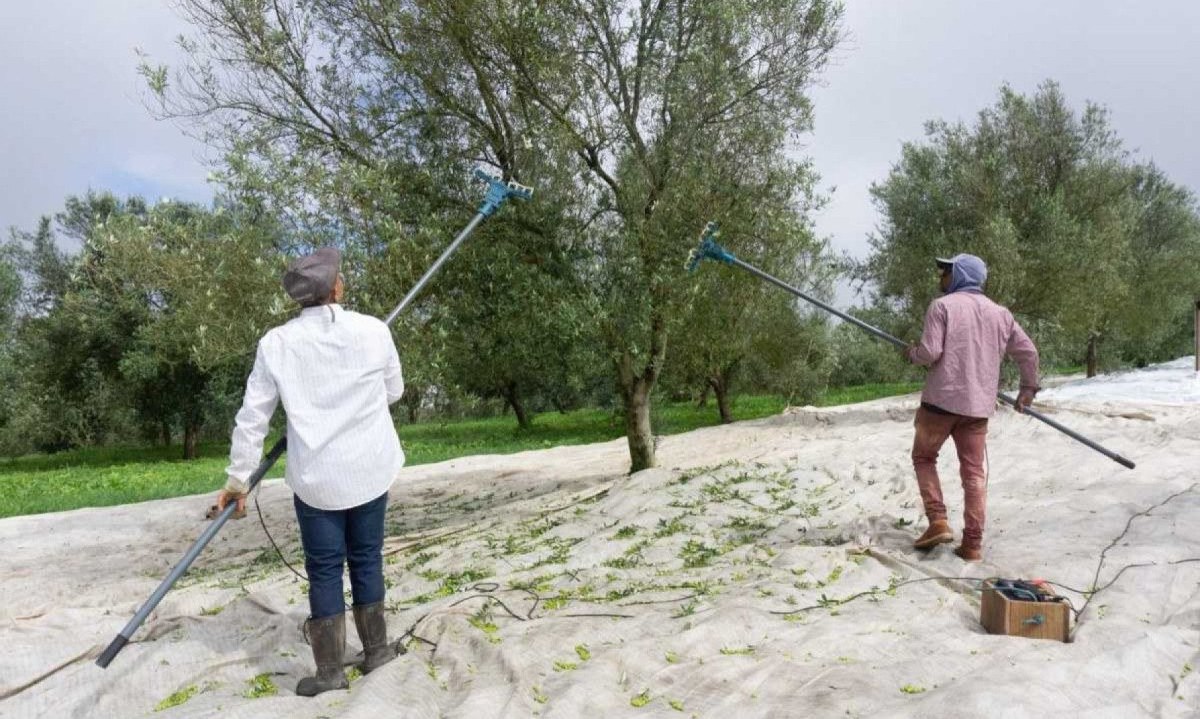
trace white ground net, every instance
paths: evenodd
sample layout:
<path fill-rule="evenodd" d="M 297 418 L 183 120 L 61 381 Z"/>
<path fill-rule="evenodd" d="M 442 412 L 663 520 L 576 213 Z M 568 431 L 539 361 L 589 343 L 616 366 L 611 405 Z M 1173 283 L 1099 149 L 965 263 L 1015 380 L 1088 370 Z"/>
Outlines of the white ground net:
<path fill-rule="evenodd" d="M 1121 376 L 1071 383 L 1045 393 L 1040 408 L 1139 464 L 1132 472 L 1032 420 L 1001 409 L 991 426 L 989 511 L 984 563 L 965 566 L 946 544 L 925 555 L 910 548 L 924 524 L 908 458 L 916 396 L 825 410 L 801 408 L 773 418 L 661 439 L 660 468 L 624 478 L 627 456 L 622 441 L 405 469 L 392 493 L 387 561 L 389 627 L 395 636 L 411 630 L 408 653 L 345 690 L 306 700 L 292 693 L 313 662 L 300 630 L 306 611 L 304 586 L 277 561 L 254 518 L 230 523 L 107 671 L 91 662 L 200 532 L 206 496 L 0 520 L 0 717 L 578 717 L 999 716 L 1178 717 L 1200 715 L 1200 561 L 1200 529 L 1200 395 L 1190 359 Z M 1043 577 L 1081 591 L 1106 584 L 1136 562 L 1088 603 L 1072 644 L 987 635 L 980 626 L 976 577 Z M 299 553 L 289 491 L 274 482 L 261 493 L 268 523 L 290 559 Z M 956 530 L 962 503 L 952 449 L 942 459 L 943 479 Z M 1065 591 L 1079 608 L 1086 597 Z"/>

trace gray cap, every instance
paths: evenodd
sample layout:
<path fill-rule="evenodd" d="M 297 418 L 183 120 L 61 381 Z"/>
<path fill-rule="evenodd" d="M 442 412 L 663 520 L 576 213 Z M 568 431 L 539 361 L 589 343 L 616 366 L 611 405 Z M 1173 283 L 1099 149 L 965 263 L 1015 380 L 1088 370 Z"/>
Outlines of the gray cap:
<path fill-rule="evenodd" d="M 335 286 L 340 267 L 341 256 L 338 249 L 330 247 L 322 247 L 307 256 L 298 258 L 291 262 L 283 278 L 284 289 L 293 300 L 304 306 L 320 303 L 329 297 Z"/>

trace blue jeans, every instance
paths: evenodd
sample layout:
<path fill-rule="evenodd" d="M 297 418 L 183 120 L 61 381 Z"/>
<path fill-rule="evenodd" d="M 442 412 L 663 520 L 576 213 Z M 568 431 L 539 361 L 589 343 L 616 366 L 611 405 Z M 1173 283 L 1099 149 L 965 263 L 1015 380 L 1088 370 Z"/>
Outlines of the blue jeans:
<path fill-rule="evenodd" d="M 382 569 L 382 547 L 384 535 L 384 520 L 388 497 L 386 492 L 374 500 L 346 510 L 322 510 L 306 504 L 297 496 L 293 498 L 299 524 L 309 585 L 310 618 L 318 619 L 343 613 L 345 609 L 342 578 L 345 564 L 349 564 L 352 597 L 355 605 L 371 604 L 383 600 L 385 591 Z"/>

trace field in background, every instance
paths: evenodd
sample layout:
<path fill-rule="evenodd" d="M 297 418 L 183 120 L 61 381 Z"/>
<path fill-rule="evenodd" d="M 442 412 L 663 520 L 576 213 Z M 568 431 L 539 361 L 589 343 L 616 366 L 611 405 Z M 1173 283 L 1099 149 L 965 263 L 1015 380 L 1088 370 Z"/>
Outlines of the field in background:
<path fill-rule="evenodd" d="M 89 448 L 48 455 L 35 455 L 0 461 L 0 517 L 121 504 L 216 491 L 222 485 L 228 458 L 228 443 L 202 445 L 199 460 L 179 461 L 179 447 L 125 447 Z M 511 416 L 402 425 L 399 430 L 409 466 L 481 454 L 500 454 L 612 440 L 623 436 L 621 417 L 611 411 L 589 409 L 538 415 L 531 430 L 518 431 Z M 719 423 L 714 404 L 698 409 L 693 402 L 659 403 L 654 411 L 654 427 L 658 434 L 675 434 Z M 867 385 L 829 390 L 816 404 L 823 406 L 853 403 L 917 391 L 919 383 Z M 741 396 L 734 402 L 734 419 L 745 420 L 778 414 L 785 406 L 784 398 L 767 396 Z M 282 477 L 285 460 L 279 461 L 267 476 Z"/>

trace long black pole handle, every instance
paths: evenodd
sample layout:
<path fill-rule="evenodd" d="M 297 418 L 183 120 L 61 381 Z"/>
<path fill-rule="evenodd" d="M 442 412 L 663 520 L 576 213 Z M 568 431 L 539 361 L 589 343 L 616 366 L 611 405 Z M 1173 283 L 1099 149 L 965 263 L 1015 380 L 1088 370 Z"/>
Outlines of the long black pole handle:
<path fill-rule="evenodd" d="M 1091 440 L 1036 410 L 1029 407 L 1017 410 L 1023 413 L 1035 418 L 1113 460 L 1129 469 L 1135 469 L 1136 465 L 1133 461 Z M 1004 393 L 999 393 L 997 398 L 1016 409 L 1017 404 L 1015 399 Z"/>
<path fill-rule="evenodd" d="M 795 287 L 735 257 L 730 256 L 733 264 L 744 269 L 757 276 L 846 321 L 873 335 L 898 347 L 906 347 L 907 343 L 886 332 L 837 309 L 830 305 L 807 294 Z"/>
<path fill-rule="evenodd" d="M 223 526 L 236 509 L 236 503 L 229 503 L 208 526 L 120 632 L 97 658 L 96 664 L 105 669 L 129 641 L 140 626 Z M 505 182 L 477 169 L 474 175 L 488 184 L 488 191 L 476 214 L 384 320 L 389 326 L 483 220 L 491 216 L 510 198 L 529 199 L 533 190 L 511 181 Z M 252 491 L 286 449 L 286 436 L 279 439 L 250 476 L 248 491 Z"/>
<path fill-rule="evenodd" d="M 106 668 L 174 585 L 187 571 L 195 560 L 220 530 L 236 509 L 236 503 L 229 503 L 205 529 L 167 576 L 163 580 L 121 631 L 98 657 L 96 664 L 102 668 Z M 486 216 L 481 212 L 475 215 L 470 222 L 385 319 L 389 325 L 415 297 L 433 275 L 458 248 Z M 252 491 L 286 449 L 286 436 L 279 439 L 250 476 L 248 491 Z"/>
<path fill-rule="evenodd" d="M 189 568 L 202 551 L 220 530 L 236 509 L 236 503 L 230 502 L 214 519 L 138 610 L 121 631 L 110 643 L 97 659 L 96 664 L 105 669 L 132 637 L 136 631 L 176 582 Z M 254 489 L 265 474 L 284 452 L 286 448 L 286 434 L 274 444 L 262 461 L 249 477 L 250 491 Z"/>
<path fill-rule="evenodd" d="M 236 503 L 229 503 L 205 529 L 180 560 L 97 659 L 96 664 L 102 668 L 106 668 L 174 585 L 187 571 L 195 560 L 220 530 L 236 509 Z M 386 316 L 385 323 L 390 324 L 415 297 L 433 275 L 458 248 L 487 215 L 479 211 L 396 307 Z M 248 491 L 252 491 L 286 449 L 286 436 L 279 439 L 250 476 Z"/>
<path fill-rule="evenodd" d="M 906 347 L 907 343 L 892 335 L 835 308 L 809 295 L 787 283 L 731 255 L 727 255 L 721 260 L 739 267 L 864 330 L 878 338 L 899 347 Z M 1135 463 L 1119 454 L 1110 450 L 1041 413 L 1031 408 L 1017 408 L 1017 400 L 1002 392 L 997 397 L 1003 402 L 1063 433 L 1075 440 L 1130 469 L 1135 469 Z"/>

